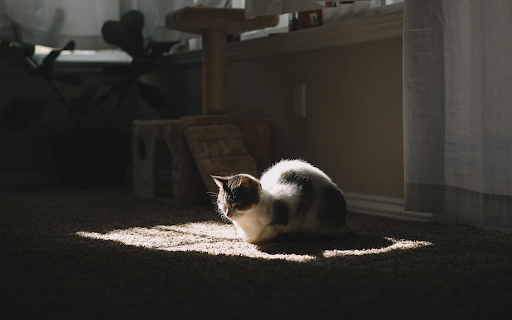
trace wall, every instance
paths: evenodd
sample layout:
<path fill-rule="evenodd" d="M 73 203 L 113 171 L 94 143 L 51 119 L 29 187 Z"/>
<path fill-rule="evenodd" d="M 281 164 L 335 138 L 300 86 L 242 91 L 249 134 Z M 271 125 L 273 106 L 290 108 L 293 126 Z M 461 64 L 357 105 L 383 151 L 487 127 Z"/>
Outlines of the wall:
<path fill-rule="evenodd" d="M 387 39 L 307 52 L 273 56 L 229 63 L 228 69 L 229 85 L 228 101 L 229 113 L 236 116 L 267 117 L 273 120 L 273 161 L 283 158 L 303 158 L 325 171 L 343 191 L 403 198 L 402 68 L 402 38 Z M 173 99 L 189 114 L 199 114 L 201 110 L 201 70 L 199 65 L 184 67 L 177 67 L 170 71 L 180 90 L 174 90 Z M 294 84 L 306 83 L 306 118 L 298 118 L 293 116 L 293 96 Z"/>
<path fill-rule="evenodd" d="M 344 191 L 403 198 L 402 108 L 402 38 L 391 39 L 355 44 L 329 49 L 260 58 L 230 63 L 228 67 L 229 85 L 228 105 L 230 114 L 237 116 L 270 117 L 273 124 L 273 161 L 283 158 L 303 158 L 324 170 Z M 51 132 L 64 130 L 72 125 L 62 105 L 55 101 L 43 117 L 18 134 L 12 135 L 3 123 L 0 127 L 0 186 L 46 184 L 55 182 L 54 167 L 48 137 Z M 163 117 L 173 117 L 179 114 L 196 115 L 202 112 L 202 85 L 200 64 L 193 64 L 160 71 L 153 79 L 164 91 L 169 100 L 171 109 Z M 27 70 L 22 63 L 2 58 L 0 62 L 0 114 L 2 118 L 12 99 L 17 96 L 44 97 L 52 94 L 44 82 L 27 76 Z M 115 119 L 115 126 L 129 132 L 131 120 L 138 118 L 157 118 L 161 116 L 153 114 L 143 107 L 135 94 L 123 104 L 122 111 Z M 306 83 L 307 118 L 293 117 L 293 86 L 300 83 Z M 82 66 L 81 71 L 87 84 L 101 80 L 101 68 L 95 71 Z M 110 101 L 89 120 L 89 125 L 102 120 L 114 101 Z M 65 87 L 63 92 L 69 98 L 78 93 L 78 88 Z"/>

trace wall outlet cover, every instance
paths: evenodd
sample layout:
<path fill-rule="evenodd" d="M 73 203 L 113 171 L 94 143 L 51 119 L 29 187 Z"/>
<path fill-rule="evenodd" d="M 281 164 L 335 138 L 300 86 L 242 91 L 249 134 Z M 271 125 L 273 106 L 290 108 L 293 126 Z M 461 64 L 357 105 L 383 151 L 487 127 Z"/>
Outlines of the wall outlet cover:
<path fill-rule="evenodd" d="M 294 115 L 297 117 L 306 117 L 306 111 L 305 88 L 305 84 L 298 84 L 294 85 Z"/>

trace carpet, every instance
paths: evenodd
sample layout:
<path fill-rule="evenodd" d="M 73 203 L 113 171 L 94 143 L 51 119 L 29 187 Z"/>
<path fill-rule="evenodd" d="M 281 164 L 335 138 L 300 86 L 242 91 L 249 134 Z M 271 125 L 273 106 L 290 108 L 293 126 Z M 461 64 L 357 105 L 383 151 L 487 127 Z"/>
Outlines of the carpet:
<path fill-rule="evenodd" d="M 347 222 L 353 234 L 343 239 L 294 239 L 255 245 L 240 241 L 232 225 L 222 221 L 212 206 L 188 207 L 177 205 L 165 199 L 151 200 L 136 198 L 128 189 L 82 190 L 0 190 L 0 319 L 393 319 L 510 319 L 512 312 L 512 235 L 462 226 L 450 226 L 424 222 L 403 221 L 353 213 L 348 213 Z"/>

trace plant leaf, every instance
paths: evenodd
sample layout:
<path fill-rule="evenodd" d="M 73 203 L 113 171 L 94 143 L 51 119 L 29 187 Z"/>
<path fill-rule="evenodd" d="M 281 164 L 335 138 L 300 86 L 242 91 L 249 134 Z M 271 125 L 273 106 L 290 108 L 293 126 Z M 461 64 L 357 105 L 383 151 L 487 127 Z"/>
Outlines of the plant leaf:
<path fill-rule="evenodd" d="M 129 80 L 125 79 L 122 79 L 118 81 L 113 83 L 112 86 L 112 92 L 120 93 L 125 90 L 127 90 L 132 84 L 133 82 L 130 78 Z"/>
<path fill-rule="evenodd" d="M 164 109 L 167 105 L 166 99 L 163 96 L 161 92 L 158 87 L 151 85 L 143 83 L 140 81 L 136 81 L 135 84 L 142 98 L 147 104 L 156 109 Z"/>
<path fill-rule="evenodd" d="M 144 25 L 144 16 L 141 12 L 136 10 L 132 10 L 125 13 L 121 18 L 120 23 L 123 27 L 129 34 L 133 44 L 136 51 L 134 57 L 144 57 L 144 50 L 143 37 L 142 33 Z"/>
<path fill-rule="evenodd" d="M 133 73 L 131 65 L 125 64 L 127 65 L 114 65 L 108 66 L 103 69 L 103 73 L 107 76 L 113 76 L 123 78 L 131 78 L 133 77 Z"/>
<path fill-rule="evenodd" d="M 145 55 L 143 44 L 142 29 L 144 25 L 144 18 L 141 12 L 134 10 L 126 13 L 121 17 L 121 21 L 106 21 L 103 25 L 101 30 L 104 41 L 108 43 L 119 47 L 133 57 L 144 57 Z"/>
<path fill-rule="evenodd" d="M 163 56 L 163 54 L 169 52 L 172 47 L 180 41 L 165 42 L 149 41 L 148 45 L 146 47 L 146 52 L 149 58 L 152 59 L 159 58 Z"/>
<path fill-rule="evenodd" d="M 103 103 L 113 91 L 114 85 L 113 83 L 104 83 L 98 88 L 97 89 L 92 99 L 91 103 L 93 107 L 97 107 Z"/>
<path fill-rule="evenodd" d="M 130 66 L 132 70 L 132 74 L 134 78 L 136 78 L 153 70 L 157 67 L 156 63 L 147 59 L 141 58 L 143 59 L 134 58 L 130 64 Z"/>
<path fill-rule="evenodd" d="M 49 79 L 59 82 L 77 86 L 81 84 L 81 77 L 75 74 L 61 73 L 53 73 L 49 75 Z"/>
<path fill-rule="evenodd" d="M 28 124 L 40 118 L 40 117 L 44 112 L 47 107 L 53 100 L 49 99 L 45 100 L 35 99 L 29 99 L 15 98 L 12 102 L 6 113 L 5 112 L 4 120 L 7 124 L 12 134 L 20 131 L 25 128 Z"/>
<path fill-rule="evenodd" d="M 35 50 L 35 45 L 24 43 L 14 42 L 10 44 L 12 45 L 11 46 L 15 48 L 21 52 L 26 56 L 29 57 L 33 57 Z"/>
<path fill-rule="evenodd" d="M 106 84 L 92 86 L 88 87 L 85 91 L 70 101 L 71 108 L 71 112 L 77 117 L 81 117 L 82 118 L 88 116 L 93 108 L 98 106 L 104 102 L 112 92 L 112 84 L 108 83 L 104 83 Z"/>
<path fill-rule="evenodd" d="M 38 65 L 37 61 L 33 57 L 35 50 L 35 46 L 30 44 L 17 42 L 12 42 L 4 41 L 0 40 L 0 54 L 3 55 L 15 53 L 17 57 L 23 57 L 31 67 L 33 69 L 37 69 Z"/>
<path fill-rule="evenodd" d="M 133 57 L 136 51 L 135 46 L 132 41 L 129 32 L 117 21 L 106 21 L 103 25 L 101 30 L 102 34 L 103 40 L 108 43 L 119 47 Z"/>
<path fill-rule="evenodd" d="M 104 76 L 116 77 L 122 79 L 126 84 L 126 86 L 124 84 L 116 85 L 116 90 L 114 91 L 119 91 L 127 86 L 132 84 L 134 80 L 140 76 L 149 72 L 153 70 L 157 67 L 156 63 L 144 58 L 135 58 L 130 64 L 124 65 L 114 65 L 108 66 L 103 69 Z"/>
<path fill-rule="evenodd" d="M 74 50 L 75 46 L 75 41 L 71 40 L 61 49 L 51 51 L 43 60 L 43 62 L 37 68 L 35 74 L 43 77 L 48 78 L 51 73 L 53 70 L 54 64 L 56 60 L 63 50 Z"/>
<path fill-rule="evenodd" d="M 71 51 L 75 50 L 76 46 L 76 43 L 72 40 L 70 40 L 60 51 L 68 50 Z"/>

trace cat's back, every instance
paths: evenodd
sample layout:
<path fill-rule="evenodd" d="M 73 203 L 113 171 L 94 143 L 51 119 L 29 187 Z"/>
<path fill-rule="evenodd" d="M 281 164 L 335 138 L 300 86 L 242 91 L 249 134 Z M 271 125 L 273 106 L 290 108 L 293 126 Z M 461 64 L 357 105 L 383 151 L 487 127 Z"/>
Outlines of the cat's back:
<path fill-rule="evenodd" d="M 284 232 L 311 232 L 319 234 L 338 234 L 344 230 L 346 211 L 346 203 L 343 195 L 336 185 L 324 172 L 312 165 L 302 160 L 282 160 L 267 170 L 261 177 L 261 186 L 274 199 L 273 210 L 273 215 L 278 217 L 271 221 L 286 221 L 282 227 Z"/>
<path fill-rule="evenodd" d="M 277 185 L 288 185 L 291 183 L 298 184 L 307 182 L 312 183 L 317 186 L 321 186 L 328 185 L 335 186 L 331 179 L 322 171 L 309 163 L 302 160 L 282 160 L 271 167 L 264 172 L 261 178 L 261 184 L 263 188 L 271 189 Z"/>

